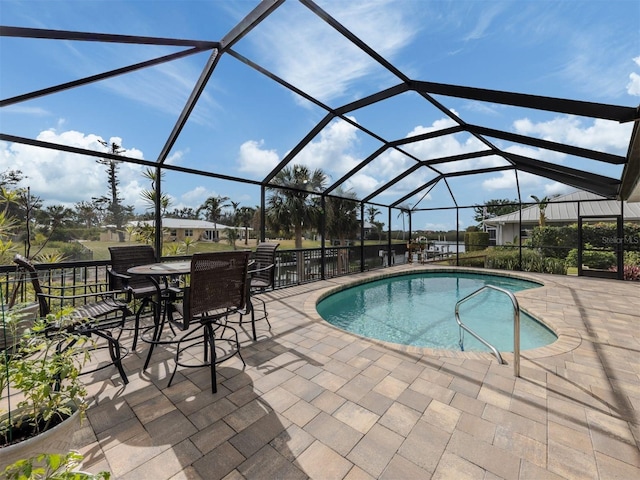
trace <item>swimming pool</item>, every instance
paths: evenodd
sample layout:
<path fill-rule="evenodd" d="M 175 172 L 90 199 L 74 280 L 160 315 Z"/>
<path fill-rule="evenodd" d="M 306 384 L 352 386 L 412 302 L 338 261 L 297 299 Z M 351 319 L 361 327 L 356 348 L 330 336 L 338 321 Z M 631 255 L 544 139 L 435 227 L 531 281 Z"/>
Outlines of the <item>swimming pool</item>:
<path fill-rule="evenodd" d="M 381 279 L 351 287 L 332 294 L 320 301 L 316 307 L 321 317 L 334 326 L 362 336 L 399 344 L 440 349 L 460 350 L 460 339 L 459 328 L 455 320 L 455 303 L 488 283 L 514 292 L 541 286 L 537 283 L 510 277 L 463 272 L 423 272 Z M 508 297 L 503 293 L 488 289 L 482 294 L 462 304 L 460 311 L 461 320 L 500 351 L 513 352 L 513 308 Z M 553 332 L 525 312 L 521 312 L 521 350 L 535 348 L 553 343 L 557 338 Z M 490 351 L 468 333 L 464 337 L 464 351 Z"/>

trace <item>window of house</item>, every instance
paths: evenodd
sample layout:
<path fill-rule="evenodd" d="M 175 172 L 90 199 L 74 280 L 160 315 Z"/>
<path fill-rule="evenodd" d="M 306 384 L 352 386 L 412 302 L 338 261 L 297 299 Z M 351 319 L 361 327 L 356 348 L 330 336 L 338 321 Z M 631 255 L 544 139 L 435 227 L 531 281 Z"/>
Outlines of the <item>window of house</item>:
<path fill-rule="evenodd" d="M 175 229 L 171 229 L 170 232 L 170 236 L 175 237 L 177 236 L 177 230 Z"/>
<path fill-rule="evenodd" d="M 185 229 L 185 237 L 193 237 L 193 229 Z"/>
<path fill-rule="evenodd" d="M 489 235 L 489 245 L 491 246 L 495 246 L 496 244 L 497 231 L 494 229 L 488 229 L 487 232 Z"/>

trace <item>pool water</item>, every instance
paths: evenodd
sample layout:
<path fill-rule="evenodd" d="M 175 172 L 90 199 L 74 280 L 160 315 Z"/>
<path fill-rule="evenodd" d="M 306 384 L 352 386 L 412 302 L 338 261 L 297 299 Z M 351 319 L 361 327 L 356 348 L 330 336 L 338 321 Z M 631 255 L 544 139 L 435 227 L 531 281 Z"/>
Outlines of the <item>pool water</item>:
<path fill-rule="evenodd" d="M 455 304 L 459 300 L 488 284 L 514 292 L 541 286 L 536 283 L 508 277 L 460 272 L 427 272 L 382 279 L 348 288 L 327 297 L 317 304 L 317 310 L 321 317 L 333 325 L 350 332 L 371 338 L 406 345 L 444 349 L 460 350 L 460 331 L 455 319 Z M 462 304 L 459 311 L 461 321 L 502 352 L 513 352 L 513 307 L 508 297 L 503 293 L 486 289 L 483 293 Z M 554 333 L 526 313 L 521 312 L 521 349 L 532 349 L 552 343 L 558 338 Z M 465 332 L 463 346 L 464 351 L 490 351 L 469 334 Z"/>

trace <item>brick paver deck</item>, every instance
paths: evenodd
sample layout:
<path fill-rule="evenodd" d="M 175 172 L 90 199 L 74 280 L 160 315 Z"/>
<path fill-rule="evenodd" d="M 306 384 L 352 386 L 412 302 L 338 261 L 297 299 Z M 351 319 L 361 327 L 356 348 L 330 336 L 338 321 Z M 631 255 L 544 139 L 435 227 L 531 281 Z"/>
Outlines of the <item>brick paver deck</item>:
<path fill-rule="evenodd" d="M 366 278 L 429 267 L 407 265 L 279 290 L 262 295 L 268 300 L 272 330 L 259 321 L 257 343 L 241 332 L 246 369 L 236 356 L 219 367 L 218 394 L 211 394 L 208 368 L 181 370 L 169 389 L 166 385 L 174 363 L 170 352 L 157 348 L 153 365 L 145 372 L 140 371 L 147 351 L 144 344 L 124 362 L 131 382 L 124 387 L 114 369 L 107 369 L 90 380 L 91 404 L 84 427 L 75 435 L 88 471 L 110 470 L 114 479 L 351 479 L 558 479 L 640 479 L 640 283 L 534 274 L 525 275 L 545 283 L 544 287 L 517 293 L 521 307 L 546 322 L 559 334 L 559 340 L 549 347 L 523 352 L 520 378 L 513 377 L 512 354 L 504 355 L 509 364 L 500 366 L 490 354 L 407 348 L 362 339 L 324 323 L 315 311 L 316 300 L 330 289 Z"/>

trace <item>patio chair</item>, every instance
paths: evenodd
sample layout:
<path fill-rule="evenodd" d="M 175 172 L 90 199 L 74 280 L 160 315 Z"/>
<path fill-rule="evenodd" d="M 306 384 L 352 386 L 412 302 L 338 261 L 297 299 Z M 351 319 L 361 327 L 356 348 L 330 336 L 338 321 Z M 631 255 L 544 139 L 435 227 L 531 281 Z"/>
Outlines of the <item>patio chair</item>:
<path fill-rule="evenodd" d="M 211 374 L 212 392 L 217 393 L 216 365 L 237 354 L 245 365 L 241 354 L 237 331 L 226 322 L 227 317 L 237 313 L 246 306 L 247 296 L 247 273 L 249 252 L 241 251 L 201 253 L 194 254 L 191 261 L 190 284 L 185 290 L 183 301 L 173 304 L 173 310 L 182 316 L 181 327 L 186 330 L 195 324 L 196 328 L 189 331 L 177 341 L 174 370 L 169 381 L 170 386 L 179 366 L 191 368 L 196 367 L 209 366 Z M 204 362 L 197 364 L 182 362 L 181 357 L 187 349 L 204 345 Z M 232 332 L 231 336 L 224 337 L 227 330 Z"/>
<path fill-rule="evenodd" d="M 108 270 L 109 276 L 109 285 L 111 290 L 128 290 L 131 294 L 131 300 L 140 302 L 135 314 L 134 332 L 132 350 L 136 350 L 140 327 L 140 319 L 141 315 L 147 307 L 151 306 L 156 314 L 155 309 L 161 308 L 161 301 L 156 298 L 158 294 L 162 295 L 167 289 L 166 285 L 155 283 L 145 276 L 127 274 L 128 269 L 137 266 L 154 263 L 157 261 L 153 247 L 146 245 L 128 245 L 124 246 L 109 247 L 111 259 L 111 265 Z"/>
<path fill-rule="evenodd" d="M 250 284 L 249 282 L 250 294 L 248 300 L 248 311 L 250 311 L 253 337 L 254 341 L 257 340 L 256 328 L 255 325 L 256 321 L 264 319 L 271 328 L 268 318 L 268 314 L 265 301 L 259 297 L 255 297 L 255 294 L 274 288 L 275 282 L 275 271 L 276 251 L 280 243 L 275 243 L 261 242 L 257 247 L 253 258 L 254 262 L 251 266 L 249 273 L 250 277 Z M 256 318 L 253 302 L 254 297 L 262 303 L 262 316 Z M 240 323 L 242 323 L 242 314 L 241 319 Z"/>
<path fill-rule="evenodd" d="M 59 301 L 61 305 L 73 305 L 73 309 L 70 315 L 72 322 L 63 326 L 68 331 L 89 337 L 95 334 L 106 341 L 112 364 L 116 366 L 124 383 L 128 384 L 128 379 L 122 365 L 122 360 L 127 353 L 126 349 L 121 345 L 119 340 L 126 317 L 132 313 L 128 310 L 129 293 L 123 290 L 88 293 L 77 295 L 56 295 L 45 293 L 39 279 L 35 266 L 26 258 L 18 254 L 14 258 L 14 262 L 29 275 L 39 306 L 39 313 L 42 318 L 46 317 L 51 312 L 50 301 Z M 109 366 L 109 364 L 88 371 L 83 370 L 82 374 L 91 373 Z M 52 325 L 50 331 L 56 331 L 60 329 L 61 325 Z M 77 305 L 76 302 L 86 302 Z"/>

